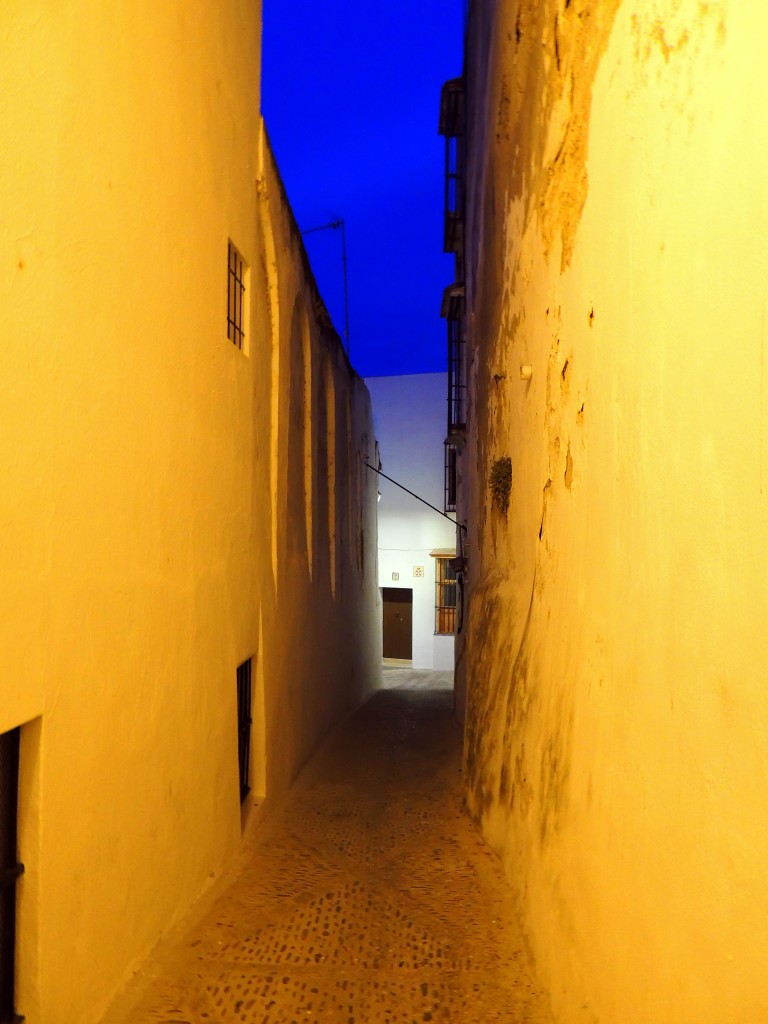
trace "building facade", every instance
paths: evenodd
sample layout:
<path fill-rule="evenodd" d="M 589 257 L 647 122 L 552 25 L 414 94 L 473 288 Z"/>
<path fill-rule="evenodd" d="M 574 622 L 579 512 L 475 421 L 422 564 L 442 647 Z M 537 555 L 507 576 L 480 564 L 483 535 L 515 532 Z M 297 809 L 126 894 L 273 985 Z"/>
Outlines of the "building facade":
<path fill-rule="evenodd" d="M 686 0 L 479 2 L 470 3 L 465 72 L 466 142 L 465 262 L 468 406 L 463 488 L 469 526 L 466 763 L 470 804 L 520 895 L 526 928 L 558 1024 L 644 1024 L 768 1020 L 768 741 L 768 631 L 768 523 L 765 294 L 768 259 L 766 68 L 762 47 L 768 16 L 760 5 Z"/>
<path fill-rule="evenodd" d="M 443 251 L 452 255 L 454 264 L 454 279 L 444 290 L 440 311 L 447 327 L 447 419 L 444 446 L 445 508 L 455 514 L 457 525 L 455 539 L 457 558 L 454 567 L 457 584 L 458 613 L 455 640 L 454 678 L 455 710 L 460 721 L 464 722 L 466 713 L 466 652 L 465 583 L 468 569 L 470 542 L 467 529 L 468 513 L 468 493 L 463 484 L 467 460 L 470 456 L 467 449 L 468 401 L 468 370 L 465 261 L 466 190 L 465 85 L 463 77 L 446 81 L 441 92 L 438 131 L 445 141 L 444 215 Z"/>
<path fill-rule="evenodd" d="M 407 375 L 372 377 L 365 380 L 372 397 L 376 432 L 383 472 L 413 493 L 408 493 L 384 477 L 379 477 L 378 529 L 379 541 L 378 553 L 384 657 L 411 663 L 414 669 L 454 669 L 454 633 L 457 626 L 457 584 L 452 564 L 455 553 L 455 525 L 439 513 L 446 507 L 447 490 L 443 468 L 443 442 L 446 426 L 445 411 L 446 373 L 425 373 Z M 429 509 L 418 497 L 434 506 Z"/>
<path fill-rule="evenodd" d="M 0 352 L 2 490 L 0 745 L 7 878 L 15 874 L 16 942 L 3 945 L 0 1018 L 9 1019 L 14 1005 L 30 1024 L 94 1023 L 150 948 L 230 862 L 265 802 L 284 791 L 323 733 L 376 683 L 381 657 L 376 570 L 376 486 L 363 464 L 376 454 L 369 397 L 341 348 L 316 290 L 259 114 L 260 8 L 249 0 L 45 4 L 28 0 L 5 9 L 0 37 L 0 131 L 3 343 Z"/>

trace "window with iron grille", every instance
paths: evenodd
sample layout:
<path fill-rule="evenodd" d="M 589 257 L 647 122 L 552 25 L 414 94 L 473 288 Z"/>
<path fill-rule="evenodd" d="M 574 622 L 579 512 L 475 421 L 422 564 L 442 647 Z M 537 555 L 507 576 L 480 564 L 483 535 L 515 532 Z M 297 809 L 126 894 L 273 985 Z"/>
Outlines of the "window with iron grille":
<path fill-rule="evenodd" d="M 246 310 L 246 287 L 247 265 L 241 255 L 230 241 L 228 247 L 228 293 L 227 316 L 227 337 L 241 350 L 245 350 Z"/>
<path fill-rule="evenodd" d="M 464 221 L 464 183 L 463 160 L 464 108 L 464 87 L 462 79 L 454 79 L 446 82 L 442 88 L 439 131 L 446 139 L 445 178 L 444 251 L 460 253 L 462 248 Z"/>
<path fill-rule="evenodd" d="M 466 429 L 466 377 L 464 332 L 465 302 L 463 286 L 457 284 L 447 288 L 444 294 L 441 312 L 447 321 L 448 343 L 448 434 Z"/>
<path fill-rule="evenodd" d="M 237 697 L 238 719 L 238 754 L 241 803 L 245 798 L 250 790 L 249 776 L 250 772 L 251 703 L 251 658 L 237 667 Z"/>
<path fill-rule="evenodd" d="M 453 556 L 447 557 L 438 556 L 435 560 L 436 576 L 435 623 L 435 635 L 453 635 L 455 630 L 457 587 L 456 574 L 451 564 Z"/>
<path fill-rule="evenodd" d="M 444 511 L 448 513 L 457 511 L 457 450 L 456 446 L 446 441 L 444 445 L 445 457 Z"/>
<path fill-rule="evenodd" d="M 455 430 L 463 429 L 466 424 L 465 406 L 464 361 L 464 344 L 462 336 L 462 319 L 458 318 L 448 320 L 448 360 L 449 404 L 448 425 L 449 433 Z"/>
<path fill-rule="evenodd" d="M 18 728 L 0 735 L 0 1024 L 15 1024 L 23 1019 L 15 1013 L 15 993 L 14 989 L 15 973 L 16 920 L 16 881 L 24 869 L 18 861 L 17 848 L 18 784 L 20 732 Z"/>

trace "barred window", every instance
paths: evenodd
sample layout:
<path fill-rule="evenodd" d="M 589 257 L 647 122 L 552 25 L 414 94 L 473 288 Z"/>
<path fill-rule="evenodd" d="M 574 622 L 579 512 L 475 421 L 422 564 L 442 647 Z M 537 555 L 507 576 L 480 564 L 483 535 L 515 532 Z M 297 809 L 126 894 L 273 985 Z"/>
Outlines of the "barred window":
<path fill-rule="evenodd" d="M 242 802 L 250 791 L 250 783 L 249 779 L 250 767 L 251 707 L 251 660 L 250 658 L 237 667 L 237 714 L 238 736 L 238 756 L 240 787 L 240 798 Z"/>
<path fill-rule="evenodd" d="M 439 132 L 446 140 L 445 175 L 445 208 L 444 251 L 461 254 L 463 245 L 464 213 L 464 125 L 465 116 L 464 87 L 463 78 L 448 80 L 443 86 L 441 93 Z"/>
<path fill-rule="evenodd" d="M 439 556 L 435 558 L 436 578 L 435 623 L 435 635 L 453 635 L 455 631 L 456 605 L 456 590 L 457 584 L 455 572 L 451 564 L 452 557 L 443 557 Z"/>
<path fill-rule="evenodd" d="M 444 512 L 449 513 L 457 511 L 457 447 L 447 441 L 444 444 L 444 453 L 445 457 L 444 464 L 445 468 L 444 481 Z"/>
<path fill-rule="evenodd" d="M 248 267 L 240 253 L 230 241 L 228 247 L 228 293 L 227 316 L 227 337 L 235 344 L 238 349 L 245 350 L 246 315 L 246 277 Z"/>

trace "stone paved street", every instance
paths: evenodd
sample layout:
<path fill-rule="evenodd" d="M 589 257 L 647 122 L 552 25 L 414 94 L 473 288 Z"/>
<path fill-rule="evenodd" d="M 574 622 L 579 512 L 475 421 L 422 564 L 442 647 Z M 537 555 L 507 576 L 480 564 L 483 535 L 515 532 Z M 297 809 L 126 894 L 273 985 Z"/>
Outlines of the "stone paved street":
<path fill-rule="evenodd" d="M 333 735 L 302 774 L 285 802 L 264 824 L 228 888 L 215 899 L 186 934 L 167 945 L 137 979 L 109 1024 L 228 1024 L 232 1022 L 267 1024 L 415 1024 L 419 1022 L 533 1022 L 549 1024 L 546 1001 L 534 988 L 511 903 L 496 860 L 461 807 L 461 730 L 453 718 L 451 689 L 425 689 L 425 684 L 444 683 L 449 675 L 389 669 L 385 674 L 389 688 L 380 691 Z"/>

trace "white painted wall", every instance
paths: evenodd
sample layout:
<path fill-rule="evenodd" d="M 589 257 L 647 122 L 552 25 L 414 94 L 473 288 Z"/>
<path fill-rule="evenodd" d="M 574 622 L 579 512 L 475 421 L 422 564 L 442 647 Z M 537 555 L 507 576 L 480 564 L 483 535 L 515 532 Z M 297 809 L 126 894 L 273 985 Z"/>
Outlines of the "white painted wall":
<path fill-rule="evenodd" d="M 429 552 L 436 549 L 455 549 L 455 528 L 453 524 L 383 478 L 379 478 L 380 501 L 378 507 L 379 555 L 379 586 L 413 588 L 413 667 L 424 669 L 454 669 L 454 638 L 434 635 L 435 560 Z M 439 509 L 444 507 L 444 442 L 447 416 L 447 373 L 370 377 L 366 381 L 372 399 L 376 436 L 379 443 L 383 471 Z M 423 566 L 424 577 L 414 577 L 414 569 Z M 392 573 L 400 574 L 398 580 L 392 580 Z"/>

